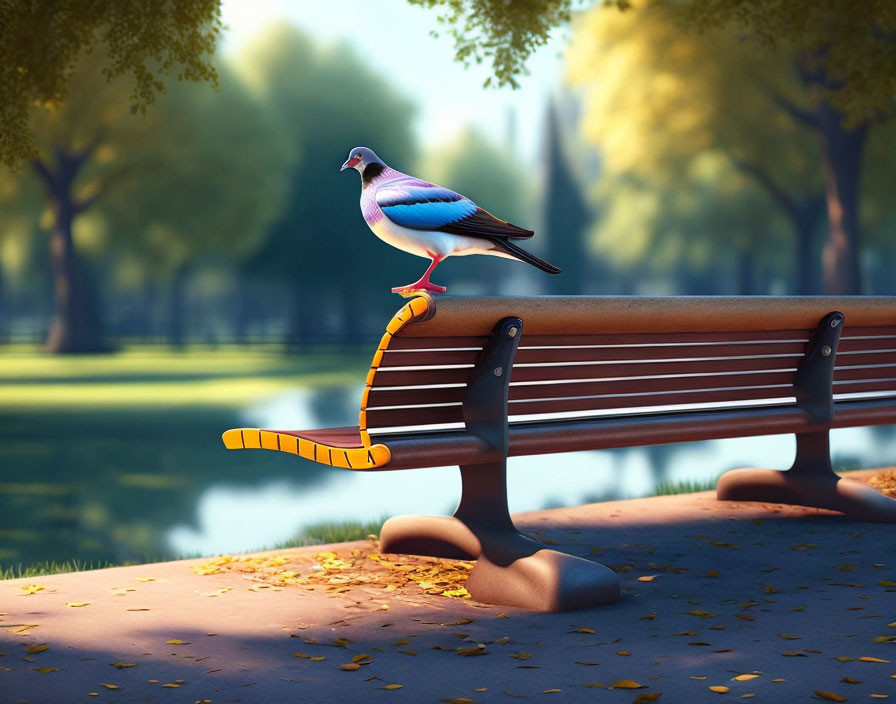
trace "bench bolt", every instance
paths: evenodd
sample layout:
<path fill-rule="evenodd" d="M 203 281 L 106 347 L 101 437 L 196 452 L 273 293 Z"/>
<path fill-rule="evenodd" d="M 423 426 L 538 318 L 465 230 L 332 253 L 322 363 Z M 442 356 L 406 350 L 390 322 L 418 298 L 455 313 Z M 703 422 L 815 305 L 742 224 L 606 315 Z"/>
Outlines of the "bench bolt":
<path fill-rule="evenodd" d="M 518 328 L 514 326 L 515 327 L 510 327 L 508 331 L 508 335 L 512 338 L 516 336 L 518 332 Z"/>
<path fill-rule="evenodd" d="M 503 371 L 502 367 L 498 367 L 494 369 L 494 375 L 499 377 L 502 375 Z"/>
<path fill-rule="evenodd" d="M 840 318 L 833 318 L 830 323 L 831 327 L 835 327 L 834 328 L 838 326 L 840 322 Z"/>
<path fill-rule="evenodd" d="M 822 356 L 827 357 L 831 355 L 832 349 L 829 345 L 824 345 L 821 350 L 821 352 Z"/>

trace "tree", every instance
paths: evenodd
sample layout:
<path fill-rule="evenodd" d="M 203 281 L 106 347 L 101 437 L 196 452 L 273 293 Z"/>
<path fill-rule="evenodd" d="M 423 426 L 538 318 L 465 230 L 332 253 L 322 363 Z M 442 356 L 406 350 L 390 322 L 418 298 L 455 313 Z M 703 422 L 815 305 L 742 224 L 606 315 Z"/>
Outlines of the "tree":
<path fill-rule="evenodd" d="M 347 330 L 362 336 L 370 320 L 395 306 L 387 290 L 397 282 L 383 273 L 400 267 L 406 256 L 378 241 L 363 222 L 358 203 L 360 189 L 357 175 L 338 172 L 350 148 L 360 145 L 372 147 L 387 163 L 401 170 L 408 170 L 414 150 L 411 132 L 412 104 L 372 70 L 344 44 L 324 50 L 296 28 L 280 25 L 260 36 L 239 59 L 238 69 L 261 98 L 270 104 L 288 127 L 289 137 L 283 148 L 296 157 L 288 178 L 286 207 L 268 231 L 264 244 L 247 266 L 249 273 L 284 280 L 292 290 L 288 339 L 291 346 L 306 344 L 320 325 L 321 313 L 309 304 L 326 292 L 337 293 L 342 309 L 336 313 Z M 406 271 L 412 275 L 414 267 L 407 263 Z"/>
<path fill-rule="evenodd" d="M 746 187 L 762 190 L 790 223 L 794 234 L 792 291 L 804 294 L 815 293 L 816 265 L 815 233 L 824 215 L 824 199 L 816 146 L 808 134 L 769 100 L 765 87 L 765 76 L 791 70 L 778 55 L 757 55 L 752 49 L 723 32 L 682 33 L 665 4 L 649 3 L 624 13 L 594 8 L 578 21 L 567 63 L 572 81 L 586 88 L 587 96 L 583 127 L 587 138 L 600 145 L 609 171 L 633 171 L 643 176 L 661 171 L 673 176 L 706 151 L 716 152 L 747 178 Z M 738 228 L 738 223 L 727 222 L 723 229 Z"/>
<path fill-rule="evenodd" d="M 630 293 L 736 294 L 747 295 L 764 292 L 771 280 L 783 275 L 786 261 L 778 252 L 784 221 L 771 209 L 768 195 L 751 187 L 746 179 L 722 154 L 705 152 L 674 173 L 658 172 L 642 174 L 608 172 L 600 184 L 596 195 L 602 214 L 593 231 L 594 245 L 601 257 L 613 262 L 620 277 L 650 282 L 649 288 L 628 284 L 626 291 Z"/>
<path fill-rule="evenodd" d="M 73 98 L 34 117 L 34 132 L 42 155 L 32 162 L 33 173 L 44 189 L 49 216 L 50 248 L 57 310 L 47 344 L 53 352 L 98 352 L 108 349 L 101 326 L 95 278 L 83 256 L 84 239 L 92 239 L 97 256 L 129 248 L 152 254 L 151 265 L 156 276 L 185 265 L 197 254 L 217 249 L 224 258 L 242 255 L 258 242 L 260 228 L 279 202 L 283 160 L 277 125 L 263 117 L 263 110 L 230 79 L 222 92 L 198 91 L 174 82 L 156 110 L 144 116 L 130 114 L 124 80 L 105 81 L 100 71 L 106 59 L 96 50 L 81 61 L 71 79 L 78 89 Z"/>
<path fill-rule="evenodd" d="M 802 93 L 794 94 L 775 81 L 775 74 L 769 74 L 768 93 L 789 116 L 812 131 L 821 150 L 824 167 L 829 231 L 824 254 L 825 289 L 832 293 L 861 293 L 859 262 L 859 185 L 863 152 L 870 127 L 885 117 L 896 93 L 896 6 L 884 0 L 862 3 L 845 3 L 840 0 L 758 0 L 748 3 L 723 0 L 656 0 L 650 4 L 663 8 L 682 34 L 720 27 L 759 54 L 773 50 L 790 59 L 802 85 Z M 451 25 L 459 60 L 490 58 L 499 84 L 513 83 L 533 50 L 547 41 L 554 29 L 568 20 L 573 0 L 553 0 L 536 3 L 507 3 L 502 0 L 409 0 L 414 3 L 448 8 L 442 19 Z M 632 7 L 630 0 L 614 0 L 604 3 L 624 11 Z M 721 50 L 705 55 L 708 62 L 720 58 Z"/>
<path fill-rule="evenodd" d="M 211 60 L 221 28 L 219 0 L 179 0 L 175 2 L 133 3 L 114 0 L 70 0 L 66 2 L 7 1 L 0 3 L 0 23 L 3 39 L 0 49 L 0 163 L 13 166 L 38 157 L 31 122 L 35 113 L 32 106 L 57 107 L 67 99 L 73 72 L 84 52 L 97 48 L 104 52 L 103 73 L 109 79 L 130 74 L 132 85 L 130 100 L 134 110 L 143 112 L 164 89 L 163 77 L 176 69 L 183 79 L 217 81 Z"/>
<path fill-rule="evenodd" d="M 566 152 L 557 106 L 553 100 L 548 105 L 545 131 L 546 137 L 545 176 L 543 208 L 544 235 L 547 242 L 546 258 L 563 270 L 563 277 L 552 277 L 551 282 L 554 293 L 585 294 L 589 279 L 589 255 L 586 238 L 591 216 L 579 184 L 572 171 Z"/>

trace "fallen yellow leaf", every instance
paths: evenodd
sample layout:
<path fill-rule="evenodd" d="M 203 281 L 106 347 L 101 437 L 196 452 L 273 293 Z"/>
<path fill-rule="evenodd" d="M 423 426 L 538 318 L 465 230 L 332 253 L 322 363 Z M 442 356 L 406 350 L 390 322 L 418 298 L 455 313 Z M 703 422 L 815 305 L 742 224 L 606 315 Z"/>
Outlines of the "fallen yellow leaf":
<path fill-rule="evenodd" d="M 760 675 L 752 674 L 742 674 L 732 678 L 733 680 L 740 681 L 746 681 L 754 679 Z"/>
<path fill-rule="evenodd" d="M 726 693 L 729 691 L 729 687 L 720 685 L 707 687 L 712 691 L 718 693 Z"/>
<path fill-rule="evenodd" d="M 32 584 L 28 584 L 30 585 L 25 585 L 20 588 L 27 593 L 25 594 L 33 594 L 46 588 L 44 585 Z"/>
<path fill-rule="evenodd" d="M 118 669 L 123 669 L 137 666 L 137 663 L 114 662 L 109 664 Z"/>
<path fill-rule="evenodd" d="M 614 682 L 610 687 L 612 688 L 627 689 L 633 689 L 646 688 L 646 685 L 643 685 L 633 680 L 629 679 L 625 679 Z"/>
<path fill-rule="evenodd" d="M 662 693 L 641 693 L 633 700 L 633 704 L 639 704 L 656 701 L 658 699 L 662 696 Z"/>
<path fill-rule="evenodd" d="M 395 690 L 399 689 L 403 687 L 403 685 L 399 684 L 389 684 L 380 688 L 380 689 L 389 690 Z"/>
<path fill-rule="evenodd" d="M 361 665 L 357 663 L 353 662 L 354 663 L 348 663 L 340 665 L 340 669 L 346 671 L 353 671 L 361 669 Z"/>
<path fill-rule="evenodd" d="M 846 697 L 833 692 L 821 690 L 814 690 L 815 695 L 822 699 L 829 701 L 838 702 L 844 702 L 848 701 Z"/>
<path fill-rule="evenodd" d="M 596 632 L 592 629 L 583 627 L 581 627 L 569 632 L 570 633 L 576 633 L 593 634 Z"/>
<path fill-rule="evenodd" d="M 118 690 L 120 686 L 113 684 L 111 684 L 101 683 L 101 686 L 106 688 L 110 690 Z"/>
<path fill-rule="evenodd" d="M 801 636 L 791 634 L 783 633 L 779 633 L 778 636 L 785 639 L 801 639 Z"/>
<path fill-rule="evenodd" d="M 81 607 L 86 606 L 90 604 L 89 602 L 66 602 L 66 606 L 69 607 Z"/>
<path fill-rule="evenodd" d="M 50 648 L 49 644 L 44 643 L 42 644 L 30 645 L 25 648 L 26 652 L 30 654 L 40 653 Z"/>
<path fill-rule="evenodd" d="M 531 654 L 530 653 L 522 652 L 523 653 L 518 653 L 511 656 L 512 657 L 519 660 L 525 660 L 531 658 Z"/>
<path fill-rule="evenodd" d="M 542 691 L 542 694 L 559 693 L 563 691 L 562 689 L 557 688 L 553 688 L 551 689 L 547 689 Z"/>
<path fill-rule="evenodd" d="M 638 581 L 643 582 L 650 582 L 654 580 L 657 575 L 651 575 L 647 576 L 641 576 L 637 578 Z"/>
<path fill-rule="evenodd" d="M 710 612 L 701 610 L 695 610 L 697 609 L 686 612 L 691 615 L 697 616 L 701 618 L 711 618 L 720 616 L 720 614 Z"/>
<path fill-rule="evenodd" d="M 136 578 L 136 581 L 141 582 L 147 582 L 156 581 L 156 578 L 152 577 L 140 577 Z"/>
<path fill-rule="evenodd" d="M 841 682 L 852 684 L 861 684 L 862 681 L 858 680 L 849 677 L 846 677 L 842 678 Z"/>
<path fill-rule="evenodd" d="M 161 685 L 162 687 L 167 688 L 179 688 L 181 684 L 173 683 L 166 683 Z"/>
<path fill-rule="evenodd" d="M 44 667 L 40 668 L 32 668 L 32 670 L 40 672 L 44 674 L 47 674 L 54 671 L 59 671 L 59 668 L 47 667 Z"/>
<path fill-rule="evenodd" d="M 178 639 L 171 639 L 164 642 L 167 644 L 190 644 L 190 642 L 185 641 Z"/>
<path fill-rule="evenodd" d="M 890 661 L 888 660 L 878 658 L 869 656 L 862 656 L 857 659 L 860 661 L 866 662 L 883 663 L 890 663 Z"/>

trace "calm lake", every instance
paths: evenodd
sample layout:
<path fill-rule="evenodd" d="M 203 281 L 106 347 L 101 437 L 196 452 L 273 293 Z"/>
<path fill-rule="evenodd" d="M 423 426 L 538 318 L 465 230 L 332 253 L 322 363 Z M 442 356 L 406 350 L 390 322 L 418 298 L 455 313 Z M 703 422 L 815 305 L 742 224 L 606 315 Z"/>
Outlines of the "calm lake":
<path fill-rule="evenodd" d="M 226 428 L 245 426 L 309 428 L 356 424 L 360 386 L 277 393 L 238 412 L 201 407 L 96 411 L 89 414 L 58 413 L 2 414 L 0 427 L 0 565 L 69 559 L 126 561 L 260 549 L 300 534 L 305 526 L 326 521 L 374 519 L 408 513 L 450 514 L 457 502 L 460 482 L 456 468 L 364 473 L 333 469 L 274 451 L 225 451 L 219 437 Z M 509 488 L 512 512 L 652 494 L 658 482 L 713 479 L 727 469 L 742 466 L 786 468 L 793 459 L 794 441 L 789 435 L 592 452 L 515 458 L 510 461 Z M 837 430 L 831 436 L 837 468 L 859 468 L 896 465 L 896 426 Z"/>

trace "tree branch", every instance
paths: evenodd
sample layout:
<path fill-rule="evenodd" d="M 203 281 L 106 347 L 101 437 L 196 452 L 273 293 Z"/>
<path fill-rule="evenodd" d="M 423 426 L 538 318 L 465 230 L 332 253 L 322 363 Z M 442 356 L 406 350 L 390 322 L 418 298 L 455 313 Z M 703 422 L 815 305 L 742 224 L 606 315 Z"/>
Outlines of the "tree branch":
<path fill-rule="evenodd" d="M 74 205 L 74 213 L 80 213 L 92 207 L 110 191 L 113 187 L 117 185 L 131 173 L 136 170 L 138 163 L 131 162 L 120 166 L 109 173 L 103 183 L 97 185 L 88 196 L 78 201 Z M 151 163 L 142 163 L 138 165 L 144 167 L 151 166 Z"/>
<path fill-rule="evenodd" d="M 817 115 L 813 112 L 797 105 L 770 86 L 766 86 L 765 92 L 773 103 L 783 110 L 796 121 L 805 125 L 816 129 L 821 127 L 820 121 Z"/>
<path fill-rule="evenodd" d="M 753 162 L 737 157 L 729 151 L 725 150 L 733 165 L 740 171 L 750 177 L 766 190 L 769 194 L 778 204 L 783 209 L 793 218 L 797 215 L 797 205 L 795 199 L 780 186 L 765 169 Z"/>

